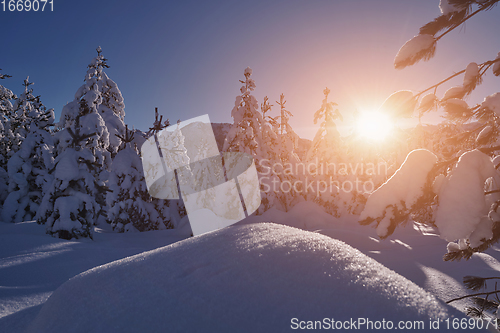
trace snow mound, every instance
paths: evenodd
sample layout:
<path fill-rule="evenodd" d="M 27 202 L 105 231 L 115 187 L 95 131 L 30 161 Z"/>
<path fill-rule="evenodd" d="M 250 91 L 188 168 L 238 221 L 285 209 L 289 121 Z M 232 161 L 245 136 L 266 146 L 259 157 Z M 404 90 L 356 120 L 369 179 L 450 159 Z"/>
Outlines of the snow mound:
<path fill-rule="evenodd" d="M 460 158 L 455 168 L 446 179 L 440 190 L 439 197 L 439 205 L 436 214 L 436 224 L 440 232 L 442 238 L 450 242 L 454 241 L 458 239 L 468 238 L 479 225 L 483 217 L 487 217 L 488 213 L 488 208 L 484 193 L 484 185 L 487 178 L 495 176 L 496 172 L 495 167 L 489 156 L 477 150 L 473 150 L 463 154 Z M 485 238 L 490 239 L 492 235 Z"/>
<path fill-rule="evenodd" d="M 460 313 L 442 303 L 421 288 L 343 242 L 318 234 L 276 224 L 262 223 L 230 227 L 91 269 L 69 280 L 53 293 L 29 328 L 29 332 L 181 332 L 276 332 L 291 331 L 291 320 L 322 320 L 329 317 L 338 320 L 365 318 L 372 320 L 391 320 L 396 324 L 402 320 L 421 320 L 428 324 L 429 319 L 445 319 Z M 368 330 L 360 326 L 359 332 Z"/>
<path fill-rule="evenodd" d="M 411 208 L 423 194 L 428 175 L 437 161 L 437 157 L 430 151 L 423 149 L 417 149 L 410 152 L 401 166 L 390 179 L 389 179 L 370 195 L 363 211 L 360 216 L 360 220 L 383 218 L 377 227 L 377 234 L 383 238 L 388 235 L 391 224 L 391 219 L 393 215 L 388 213 L 388 207 L 402 210 Z"/>

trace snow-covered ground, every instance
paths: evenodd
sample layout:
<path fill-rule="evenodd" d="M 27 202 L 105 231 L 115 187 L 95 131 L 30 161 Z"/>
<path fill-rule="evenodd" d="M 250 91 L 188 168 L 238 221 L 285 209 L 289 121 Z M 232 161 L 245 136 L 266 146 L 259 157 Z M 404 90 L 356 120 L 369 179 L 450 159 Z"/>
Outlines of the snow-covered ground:
<path fill-rule="evenodd" d="M 464 275 L 494 276 L 500 268 L 498 247 L 474 256 L 467 262 L 442 262 L 447 244 L 431 229 L 409 225 L 398 229 L 387 240 L 379 241 L 375 229 L 358 225 L 355 218 L 338 220 L 325 213 L 312 203 L 301 203 L 288 213 L 272 210 L 259 217 L 253 216 L 225 229 L 185 240 L 175 230 L 119 234 L 97 229 L 94 240 L 63 241 L 46 235 L 44 227 L 32 222 L 12 224 L 0 223 L 0 332 L 110 332 L 141 331 L 208 332 L 290 332 L 300 321 L 366 319 L 374 321 L 391 320 L 397 325 L 399 321 L 423 321 L 427 332 L 431 320 L 461 317 L 460 312 L 442 302 L 468 293 L 461 283 Z M 466 301 L 450 303 L 462 311 Z M 446 322 L 440 322 L 441 331 L 454 331 L 446 328 Z M 284 224 L 309 230 L 305 231 L 279 225 Z"/>

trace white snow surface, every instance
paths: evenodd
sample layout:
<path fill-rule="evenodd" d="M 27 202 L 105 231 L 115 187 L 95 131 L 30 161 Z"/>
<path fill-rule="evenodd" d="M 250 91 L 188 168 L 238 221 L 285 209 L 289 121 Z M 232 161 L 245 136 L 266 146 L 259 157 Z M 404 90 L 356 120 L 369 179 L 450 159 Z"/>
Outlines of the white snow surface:
<path fill-rule="evenodd" d="M 458 161 L 456 166 L 449 175 L 440 189 L 439 198 L 439 205 L 436 214 L 436 224 L 441 234 L 442 238 L 450 242 L 460 239 L 468 238 L 473 232 L 479 224 L 482 218 L 488 216 L 488 208 L 484 193 L 484 186 L 486 179 L 496 176 L 496 171 L 494 165 L 489 156 L 477 150 L 473 150 L 463 154 Z"/>
<path fill-rule="evenodd" d="M 42 308 L 26 332 L 66 332 L 70 327 L 72 332 L 136 332 L 138 327 L 147 332 L 277 332 L 290 331 L 291 318 L 310 319 L 334 318 L 348 321 L 352 316 L 396 321 L 413 320 L 445 319 L 458 313 L 415 284 L 343 242 L 315 233 L 269 223 L 261 223 L 239 226 L 234 226 L 91 269 L 71 279 L 55 291 Z"/>
<path fill-rule="evenodd" d="M 168 332 L 185 331 L 174 327 L 204 325 L 203 332 L 211 331 L 209 325 L 222 325 L 229 314 L 215 315 L 217 308 L 204 309 L 205 303 L 222 304 L 236 315 L 245 309 L 254 314 L 263 314 L 263 318 L 253 317 L 255 326 L 263 319 L 271 326 L 260 328 L 261 333 L 290 331 L 290 319 L 297 316 L 301 320 L 321 320 L 325 314 L 336 319 L 366 317 L 374 321 L 391 313 L 384 305 L 390 304 L 376 294 L 386 282 L 373 280 L 379 274 L 369 275 L 373 267 L 387 273 L 386 269 L 341 242 L 322 237 L 318 234 L 341 240 L 405 277 L 444 301 L 467 294 L 461 283 L 464 275 L 493 276 L 500 269 L 499 248 L 494 247 L 485 253 L 476 254 L 466 262 L 442 262 L 447 242 L 439 238 L 436 230 L 418 225 L 401 226 L 385 241 L 378 240 L 374 229 L 357 224 L 358 215 L 336 219 L 311 202 L 302 202 L 290 212 L 269 211 L 261 216 L 250 216 L 238 224 L 252 224 L 240 229 L 237 225 L 209 234 L 204 238 L 198 237 L 134 257 L 115 262 L 105 267 L 98 266 L 129 256 L 170 244 L 185 238 L 175 230 L 119 234 L 100 229 L 95 230 L 93 241 L 87 239 L 68 241 L 46 236 L 45 227 L 34 222 L 0 223 L 0 332 L 25 332 L 53 291 L 73 276 L 95 267 L 67 283 L 81 296 L 72 303 L 68 298 L 66 313 L 76 308 L 100 317 L 98 323 L 106 322 L 113 326 L 104 332 L 117 332 L 107 315 L 117 316 L 114 312 L 122 306 L 131 307 L 144 314 L 149 310 L 156 314 L 162 312 L 170 321 Z M 104 289 L 110 299 L 104 301 L 118 306 L 98 312 L 102 305 L 94 304 L 84 310 L 79 302 L 86 302 Z M 389 271 L 393 298 L 397 299 L 403 279 Z M 424 312 L 414 318 L 422 318 L 425 311 L 440 311 L 442 305 L 436 304 L 433 297 L 428 297 L 429 304 L 419 306 Z M 304 228 L 315 233 L 269 225 L 258 226 L 253 223 L 272 221 Z M 122 314 L 117 322 L 127 321 L 134 332 L 141 329 L 128 318 L 137 318 L 134 312 Z M 173 318 L 156 300 L 169 297 L 167 305 L 176 307 L 177 317 Z M 348 296 L 348 292 L 361 293 L 363 281 L 369 281 L 361 300 Z M 68 287 L 53 295 L 60 307 Z M 468 299 L 450 304 L 463 311 L 465 305 L 472 305 Z M 299 308 L 278 324 L 278 315 L 284 316 L 285 309 Z M 133 284 L 142 290 L 155 293 L 154 299 L 134 291 Z M 419 297 L 425 295 L 409 282 L 403 282 Z M 208 322 L 196 323 L 203 313 L 213 315 Z M 411 306 L 406 310 L 396 307 L 408 317 L 417 308 Z M 85 330 L 71 324 L 63 332 Z M 107 286 L 86 285 L 91 281 L 99 280 Z M 98 331 L 99 326 L 89 323 L 87 331 Z M 242 322 L 236 331 L 252 330 Z M 353 263 L 344 273 L 344 268 L 333 264 Z M 141 261 L 150 263 L 140 272 Z M 370 264 L 365 270 L 354 263 Z M 299 304 L 294 299 L 300 297 L 308 302 Z M 281 303 L 274 300 L 276 295 L 282 295 Z M 357 272 L 362 274 L 346 284 Z M 177 307 L 189 307 L 188 311 L 180 311 Z M 67 320 L 53 312 L 54 318 Z M 152 327 L 156 324 L 151 320 L 146 327 Z M 239 319 L 230 318 L 227 322 L 233 323 Z M 456 314 L 448 307 L 448 315 Z M 372 317 L 376 313 L 382 314 L 377 318 Z"/>

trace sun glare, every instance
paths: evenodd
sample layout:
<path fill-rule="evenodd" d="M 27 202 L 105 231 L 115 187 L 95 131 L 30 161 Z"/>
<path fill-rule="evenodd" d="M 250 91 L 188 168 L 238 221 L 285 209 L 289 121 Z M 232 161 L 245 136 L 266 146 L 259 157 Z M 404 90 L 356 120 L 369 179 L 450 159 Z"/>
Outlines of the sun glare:
<path fill-rule="evenodd" d="M 366 112 L 361 114 L 358 119 L 356 125 L 356 130 L 359 135 L 367 139 L 375 141 L 380 141 L 384 139 L 392 132 L 393 128 L 393 122 L 391 118 L 386 114 L 376 111 Z"/>

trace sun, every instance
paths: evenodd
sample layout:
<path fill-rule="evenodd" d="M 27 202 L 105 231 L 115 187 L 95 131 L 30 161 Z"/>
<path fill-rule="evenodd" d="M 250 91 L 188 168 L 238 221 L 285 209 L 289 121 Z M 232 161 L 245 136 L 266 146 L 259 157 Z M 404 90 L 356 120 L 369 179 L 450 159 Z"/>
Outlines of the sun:
<path fill-rule="evenodd" d="M 357 134 L 371 141 L 381 141 L 385 139 L 393 130 L 394 125 L 392 120 L 387 114 L 377 111 L 372 111 L 370 112 L 365 112 L 361 113 L 357 119 L 356 124 L 356 130 Z"/>

